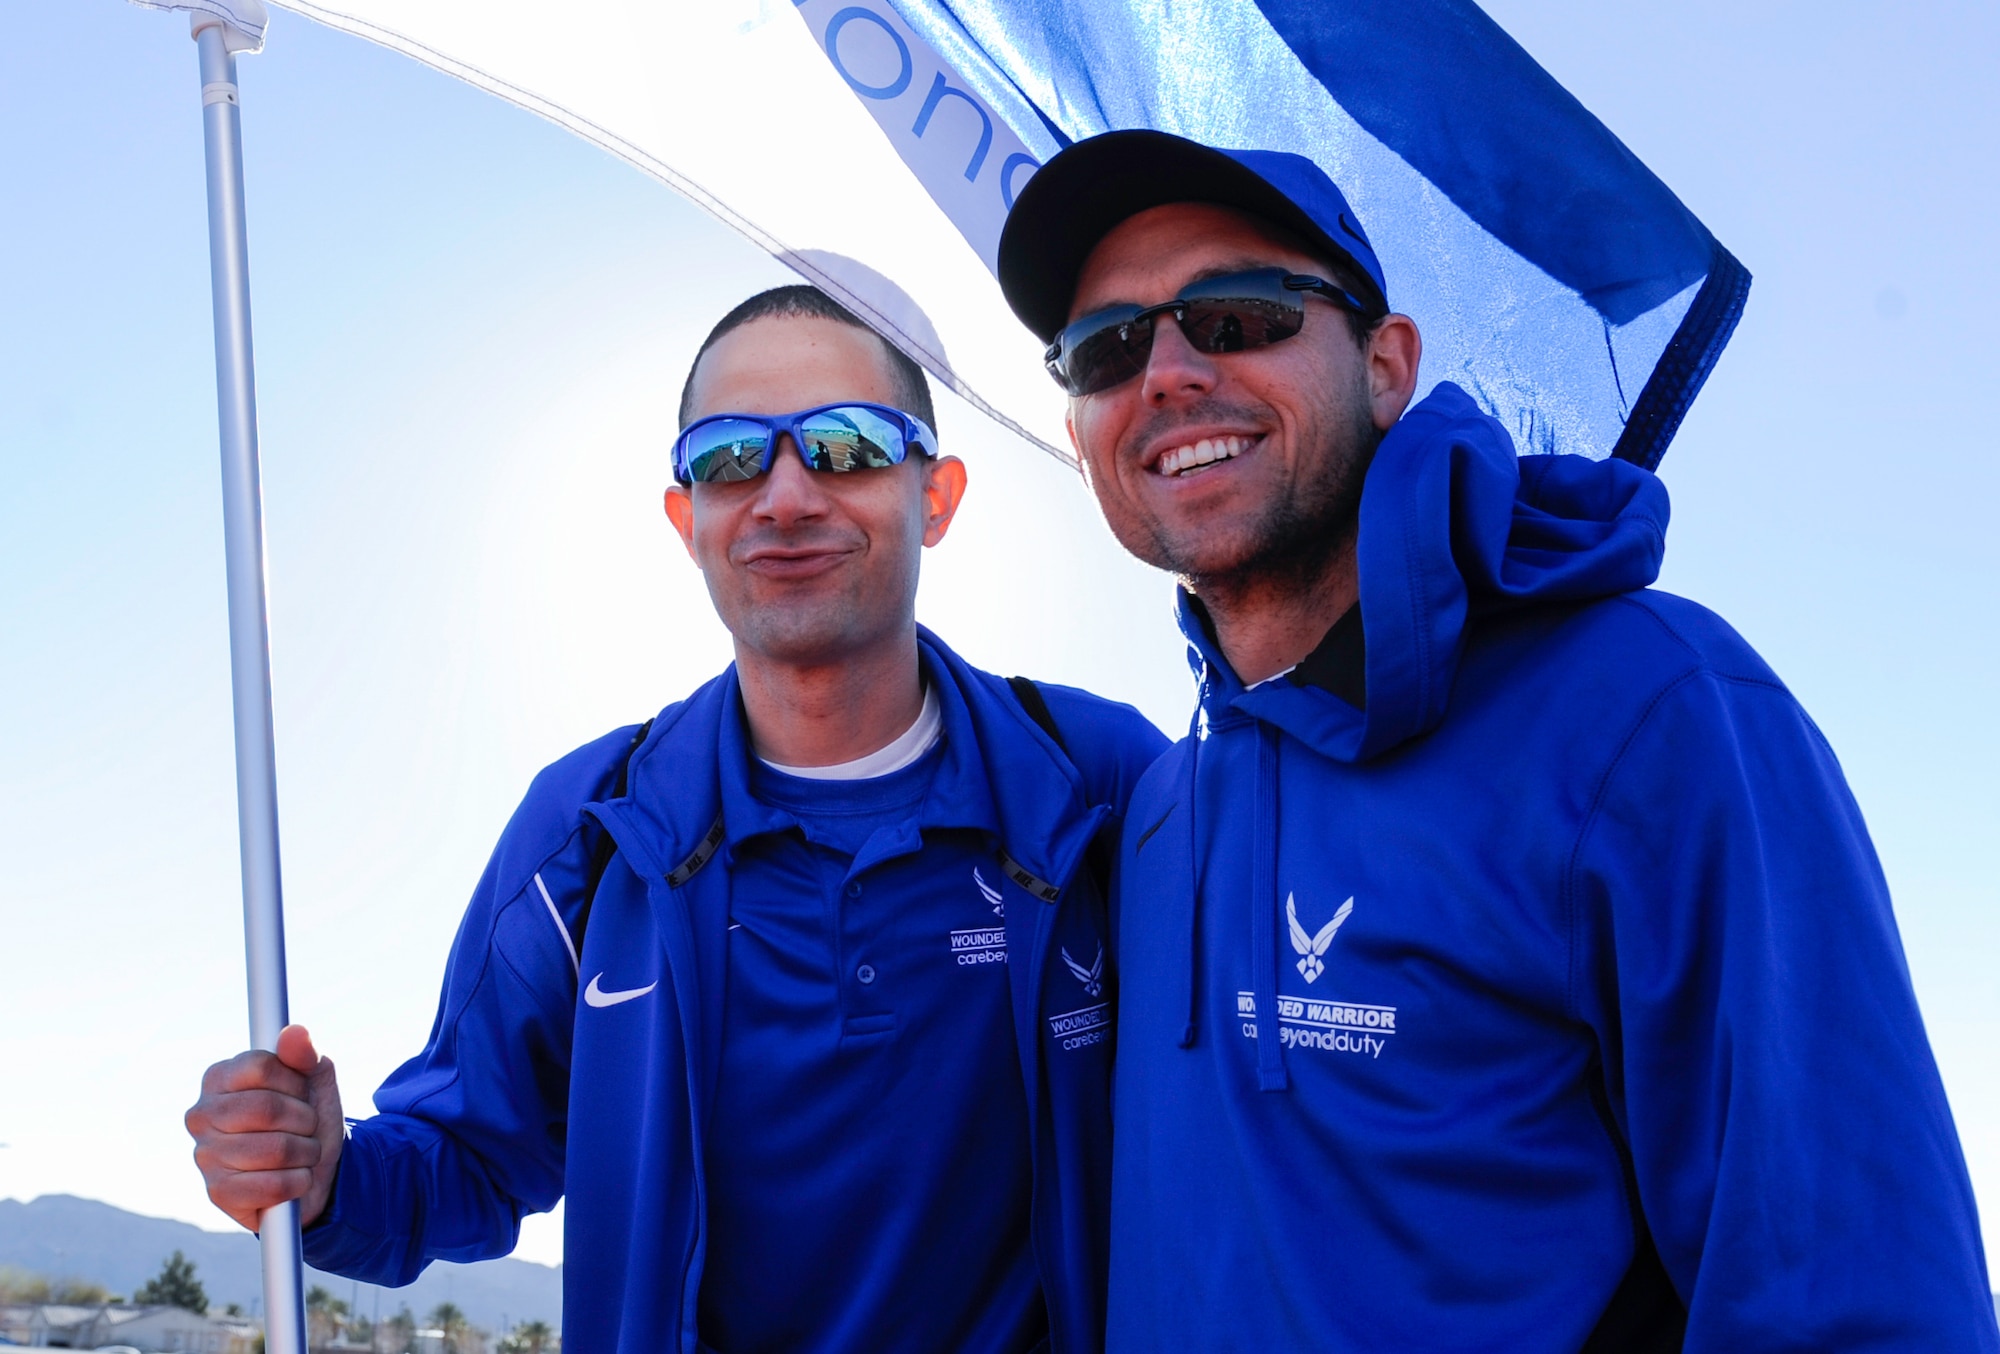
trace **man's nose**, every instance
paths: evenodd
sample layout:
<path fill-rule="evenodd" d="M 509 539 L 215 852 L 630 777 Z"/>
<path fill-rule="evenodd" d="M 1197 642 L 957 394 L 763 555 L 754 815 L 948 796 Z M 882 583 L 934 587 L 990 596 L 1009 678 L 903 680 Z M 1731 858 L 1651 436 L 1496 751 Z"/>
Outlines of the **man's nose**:
<path fill-rule="evenodd" d="M 821 515 L 826 509 L 827 503 L 820 473 L 808 468 L 790 435 L 781 435 L 769 468 L 761 477 L 755 509 L 758 516 L 781 526 Z"/>
<path fill-rule="evenodd" d="M 1167 405 L 1177 399 L 1205 396 L 1214 389 L 1220 374 L 1214 357 L 1200 352 L 1191 345 L 1173 315 L 1160 315 L 1154 322 L 1153 341 L 1143 377 L 1142 400 L 1149 406 Z"/>

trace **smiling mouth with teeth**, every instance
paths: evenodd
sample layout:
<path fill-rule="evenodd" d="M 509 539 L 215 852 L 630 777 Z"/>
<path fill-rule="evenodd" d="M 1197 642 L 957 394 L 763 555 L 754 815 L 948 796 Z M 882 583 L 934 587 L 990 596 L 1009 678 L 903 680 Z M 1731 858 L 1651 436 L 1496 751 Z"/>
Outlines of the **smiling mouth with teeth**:
<path fill-rule="evenodd" d="M 1171 449 L 1160 456 L 1153 465 L 1157 474 L 1173 477 L 1184 477 L 1195 474 L 1218 462 L 1234 458 L 1250 448 L 1258 439 L 1245 436 L 1225 436 L 1203 439 L 1191 444 Z"/>

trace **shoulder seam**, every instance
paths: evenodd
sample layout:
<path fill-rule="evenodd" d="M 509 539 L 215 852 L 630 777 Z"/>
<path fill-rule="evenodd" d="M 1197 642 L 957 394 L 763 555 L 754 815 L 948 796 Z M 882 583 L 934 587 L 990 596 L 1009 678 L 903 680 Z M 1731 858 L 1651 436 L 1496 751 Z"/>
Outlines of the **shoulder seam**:
<path fill-rule="evenodd" d="M 559 912 L 538 869 L 532 877 L 532 881 L 539 892 L 542 900 L 557 928 L 572 962 L 573 971 L 580 979 L 580 960 L 574 941 Z"/>
<path fill-rule="evenodd" d="M 1776 679 L 1718 672 L 1704 660 L 1697 663 L 1661 686 L 1649 700 L 1627 730 L 1601 772 L 1579 825 L 1565 866 L 1561 887 L 1568 950 L 1564 1000 L 1570 1017 L 1577 1018 L 1577 936 L 1578 914 L 1575 876 L 1585 846 L 1617 772 L 1630 749 L 1665 700 L 1690 683 L 1699 680 L 1754 689 L 1777 695 L 1802 716 L 1816 739 L 1829 755 L 1834 755 L 1824 735 L 1804 712 L 1789 689 Z M 1688 643 L 1658 616 L 1654 616 L 1679 644 Z"/>
<path fill-rule="evenodd" d="M 627 748 L 624 761 L 628 776 L 628 795 L 630 791 L 630 776 L 645 758 L 649 757 L 668 740 L 662 736 L 678 725 L 694 699 L 692 695 L 667 706 L 649 721 L 645 737 L 638 746 Z M 704 683 L 695 694 L 705 689 L 709 683 Z"/>
<path fill-rule="evenodd" d="M 560 1018 L 562 1011 L 561 1004 L 551 1002 L 547 993 L 537 987 L 511 958 L 495 944 L 491 951 L 504 969 L 536 1003 L 540 1005 L 552 1015 Z M 523 903 L 522 897 L 518 895 L 502 906 L 496 916 L 496 933 L 498 915 Z M 575 977 L 580 983 L 580 970 Z M 572 996 L 570 1004 L 573 1011 L 574 1000 Z"/>
<path fill-rule="evenodd" d="M 1797 703 L 1789 689 L 1780 680 L 1717 672 L 1704 665 L 1704 673 L 1715 681 L 1764 689 L 1777 693 L 1793 703 Z"/>
<path fill-rule="evenodd" d="M 1600 774 L 1587 808 L 1581 819 L 1562 875 L 1561 890 L 1568 952 L 1565 987 L 1565 1004 L 1571 1019 L 1578 1018 L 1577 987 L 1577 924 L 1576 872 L 1587 840 L 1595 825 L 1612 782 L 1629 750 L 1667 698 L 1693 682 L 1701 680 L 1766 692 L 1781 698 L 1802 720 L 1819 746 L 1837 762 L 1838 758 L 1824 734 L 1785 685 L 1777 679 L 1718 672 L 1705 661 L 1700 661 L 1661 686 L 1634 720 Z M 1662 627 L 1684 646 L 1687 642 L 1661 619 Z"/>
<path fill-rule="evenodd" d="M 580 816 L 555 847 L 536 860 L 516 887 L 506 892 L 504 896 L 509 904 L 529 889 L 540 884 L 540 873 L 553 860 L 571 847 L 586 825 Z M 543 888 L 543 897 L 548 900 L 547 890 Z M 554 906 L 551 899 L 551 911 Z"/>
<path fill-rule="evenodd" d="M 1637 599 L 1633 591 L 1619 594 L 1607 600 L 1638 610 L 1684 650 L 1699 665 L 1706 666 L 1706 660 L 1701 651 L 1676 628 L 1670 621 L 1651 606 Z"/>
<path fill-rule="evenodd" d="M 580 816 L 558 845 L 537 860 L 522 883 L 506 895 L 508 901 L 495 911 L 494 931 L 497 932 L 499 915 L 526 893 L 531 886 L 537 889 L 572 961 L 573 971 L 580 982 L 580 958 L 559 909 L 542 880 L 541 871 L 553 860 L 571 848 L 586 826 Z"/>
<path fill-rule="evenodd" d="M 535 988 L 498 951 L 496 939 L 501 917 L 521 900 L 531 886 L 540 886 L 540 870 L 570 846 L 583 827 L 579 822 L 558 846 L 543 856 L 520 885 L 505 895 L 505 900 L 495 908 L 481 947 L 482 960 L 479 974 L 449 1023 L 452 1040 L 456 1043 L 459 1023 L 486 980 L 492 958 L 498 955 L 511 973 L 531 992 Z M 575 952 L 555 906 L 544 887 L 542 893 L 572 959 L 576 979 L 580 982 L 580 957 Z M 460 1078 L 456 1068 L 448 1080 L 412 1103 L 404 1112 L 414 1112 L 420 1105 L 454 1085 Z"/>
<path fill-rule="evenodd" d="M 1672 694 L 1706 674 L 1705 666 L 1698 664 L 1676 675 L 1654 692 L 1631 723 L 1598 777 L 1588 805 L 1579 823 L 1563 873 L 1560 891 L 1563 905 L 1567 948 L 1564 993 L 1566 1013 L 1572 1019 L 1579 1019 L 1577 993 L 1578 971 L 1576 872 L 1583 849 L 1608 794 L 1613 778 L 1628 752 L 1658 710 Z M 1685 640 L 1674 634 L 1676 641 L 1685 645 Z M 1662 626 L 1672 635 L 1671 627 Z"/>
<path fill-rule="evenodd" d="M 1008 716 L 1025 730 L 1032 730 L 1035 742 L 1057 772 L 1071 780 L 1079 799 L 1088 803 L 1090 790 L 1083 768 L 1067 748 L 1054 737 L 1029 711 L 1012 679 L 966 664 L 965 668 L 976 681 L 985 683 L 994 703 L 1008 711 Z M 1019 678 L 1039 695 L 1043 694 L 1042 684 L 1031 678 Z M 960 692 L 960 699 L 965 700 L 965 693 Z"/>

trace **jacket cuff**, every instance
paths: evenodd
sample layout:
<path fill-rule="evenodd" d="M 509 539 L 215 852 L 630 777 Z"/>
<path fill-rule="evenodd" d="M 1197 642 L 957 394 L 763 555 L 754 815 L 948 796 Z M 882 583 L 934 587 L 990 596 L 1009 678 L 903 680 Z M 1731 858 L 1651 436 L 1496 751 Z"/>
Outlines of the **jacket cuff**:
<path fill-rule="evenodd" d="M 351 1122 L 326 1209 L 302 1234 L 304 1259 L 313 1269 L 389 1286 L 408 1282 L 411 1276 L 396 1277 L 398 1252 L 407 1249 L 407 1238 L 394 1236 L 382 1211 L 384 1162 L 364 1122 Z"/>

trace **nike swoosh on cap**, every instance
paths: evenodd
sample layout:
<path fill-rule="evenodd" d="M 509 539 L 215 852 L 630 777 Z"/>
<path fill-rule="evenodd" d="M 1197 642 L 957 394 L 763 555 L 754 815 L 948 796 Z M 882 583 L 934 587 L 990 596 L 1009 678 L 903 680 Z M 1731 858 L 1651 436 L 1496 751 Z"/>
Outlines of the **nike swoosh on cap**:
<path fill-rule="evenodd" d="M 591 979 L 583 994 L 587 1005 L 596 1008 L 610 1007 L 651 993 L 657 986 L 657 981 L 641 988 L 606 992 L 600 988 L 602 972 Z"/>

